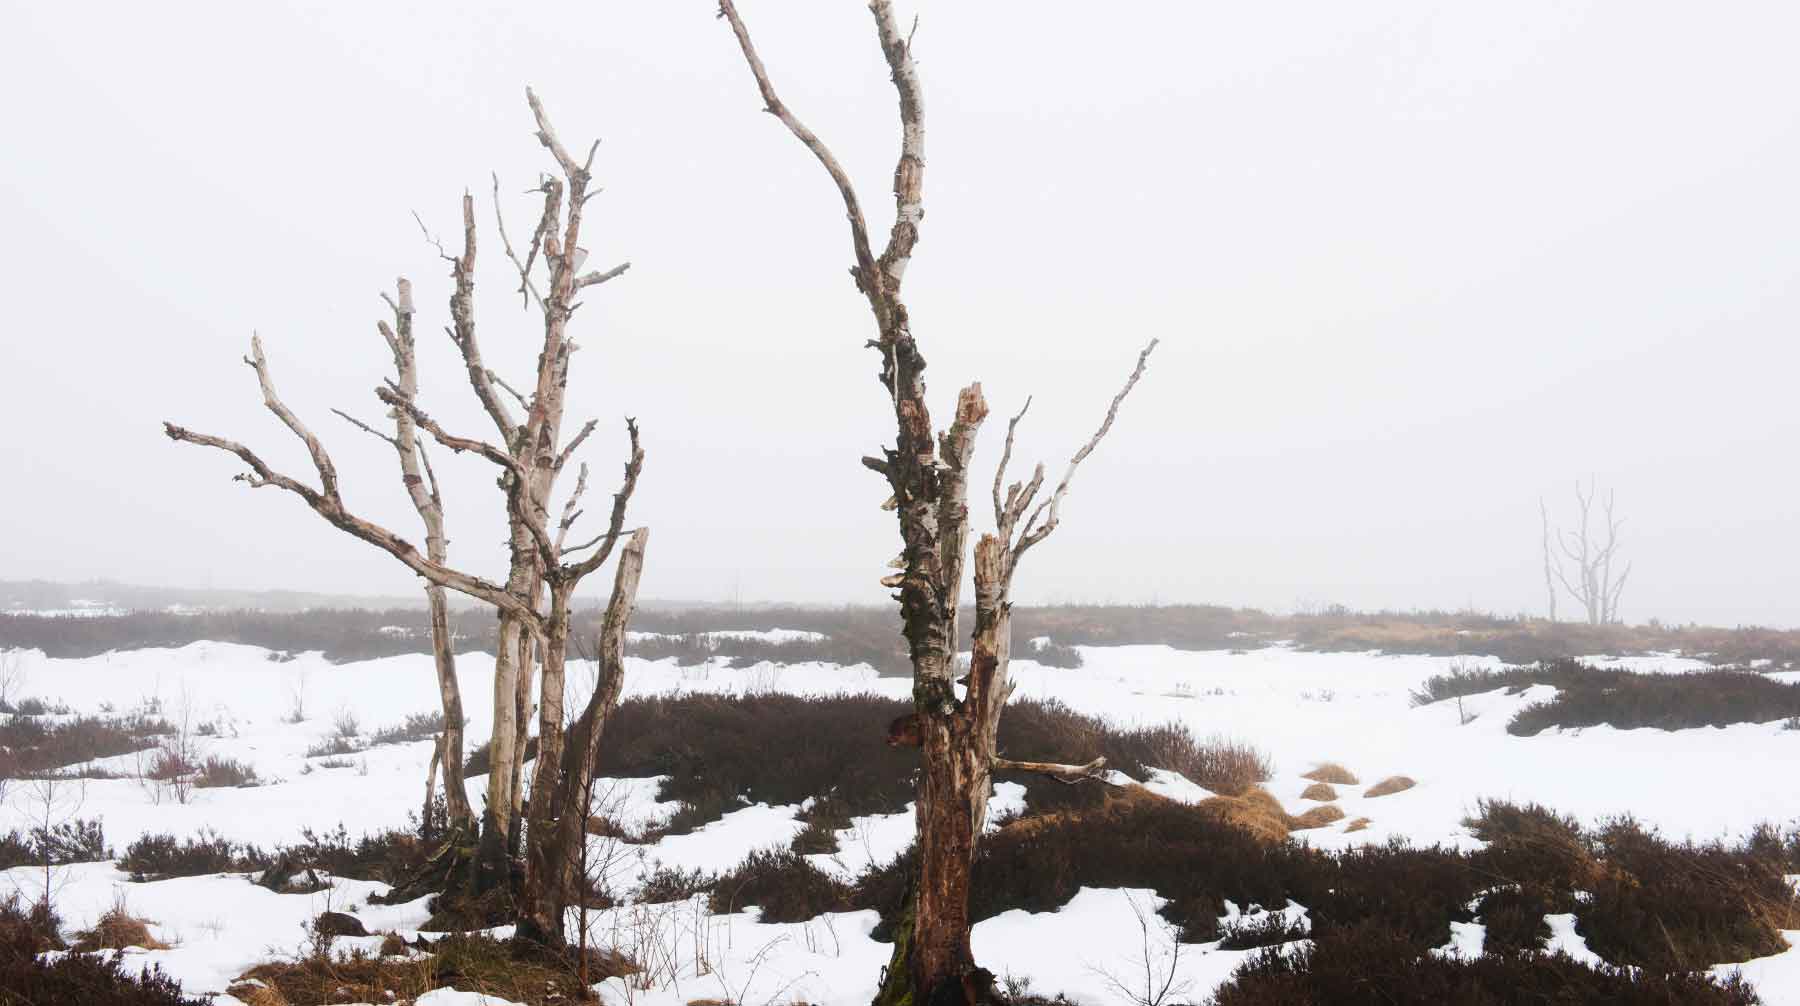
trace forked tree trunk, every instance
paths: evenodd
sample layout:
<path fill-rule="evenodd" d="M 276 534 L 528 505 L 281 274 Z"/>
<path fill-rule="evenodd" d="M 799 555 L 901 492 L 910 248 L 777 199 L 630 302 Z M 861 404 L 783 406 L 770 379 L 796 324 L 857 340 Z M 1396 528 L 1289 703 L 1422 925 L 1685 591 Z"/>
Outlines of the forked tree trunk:
<path fill-rule="evenodd" d="M 1139 378 L 1156 341 L 1152 339 L 1096 435 L 1076 453 L 1056 490 L 1026 515 L 1044 484 L 1041 464 L 1030 480 L 1000 491 L 1020 416 L 1013 418 L 992 490 L 996 532 L 977 543 L 974 575 L 977 616 L 967 693 L 959 698 L 953 680 L 957 611 L 969 538 L 968 477 L 975 435 L 988 410 L 978 383 L 962 390 L 953 423 L 940 434 L 933 428 L 923 378 L 925 361 L 914 338 L 901 288 L 923 220 L 924 103 L 908 35 L 901 32 L 889 0 L 870 0 L 878 38 L 900 101 L 901 151 L 894 173 L 895 218 L 885 247 L 876 255 L 858 196 L 848 175 L 827 146 L 788 109 L 777 94 L 732 0 L 720 0 L 720 14 L 730 25 L 768 111 L 802 142 L 830 175 L 842 198 L 850 223 L 856 289 L 868 300 L 878 337 L 868 344 L 881 354 L 880 380 L 895 413 L 895 445 L 862 463 L 884 477 L 892 494 L 884 508 L 896 511 L 903 550 L 892 564 L 903 571 L 881 579 L 896 591 L 913 671 L 914 718 L 922 756 L 916 817 L 919 871 L 914 880 L 908 922 L 900 925 L 894 953 L 876 1001 L 879 1006 L 928 1006 L 941 988 L 956 992 L 974 970 L 969 940 L 969 882 L 995 768 L 1046 772 L 1070 780 L 1098 775 L 1105 761 L 1073 766 L 1009 762 L 994 750 L 998 721 L 1011 689 L 1006 675 L 1010 652 L 1009 590 L 1019 557 L 1053 531 L 1074 470 L 1109 429 L 1120 403 Z"/>
<path fill-rule="evenodd" d="M 169 438 L 232 453 L 251 469 L 238 478 L 253 487 L 275 486 L 300 498 L 332 525 L 388 552 L 434 587 L 454 589 L 492 605 L 501 613 L 493 695 L 492 759 L 478 851 L 452 840 L 419 876 L 443 881 L 474 860 L 476 888 L 485 890 L 510 881 L 509 846 L 518 842 L 519 776 L 535 651 L 554 667 L 550 690 L 560 712 L 568 630 L 567 602 L 583 579 L 604 565 L 625 532 L 623 523 L 644 458 L 635 421 L 626 419 L 630 454 L 606 532 L 583 544 L 564 547 L 569 526 L 578 518 L 586 467 L 557 527 L 550 527 L 548 505 L 558 474 L 596 425 L 592 420 L 565 444 L 561 436 L 573 343 L 566 332 L 582 291 L 621 276 L 630 264 L 582 273 L 586 252 L 579 242 L 596 142 L 583 163 L 575 160 L 559 141 L 536 95 L 526 89 L 540 144 L 553 154 L 561 173 L 541 175 L 542 215 L 523 256 L 515 252 L 499 220 L 500 238 L 520 280 L 519 294 L 543 314 L 543 340 L 531 395 L 516 392 L 482 363 L 473 309 L 476 236 L 472 198 L 464 194 L 464 251 L 455 257 L 439 248 L 454 278 L 449 334 L 461 353 L 471 386 L 501 435 L 497 443 L 452 435 L 419 408 L 412 378 L 411 287 L 404 279 L 391 302 L 399 332 L 380 326 L 402 368 L 398 379 L 375 389 L 377 398 L 392 409 L 399 428 L 392 438 L 352 419 L 359 427 L 390 442 L 400 451 L 407 487 L 428 528 L 425 552 L 386 528 L 358 516 L 343 503 L 336 466 L 324 445 L 278 397 L 258 337 L 245 361 L 255 370 L 267 407 L 305 445 L 318 479 L 318 489 L 275 470 L 243 444 L 164 423 Z M 447 566 L 435 478 L 428 494 L 417 466 L 431 473 L 414 429 L 422 429 L 452 452 L 473 452 L 498 466 L 511 533 L 511 571 L 504 586 Z M 526 916 L 544 922 L 567 887 L 554 872 L 534 884 L 530 863 L 548 861 L 538 845 L 557 841 L 556 828 L 546 826 L 524 836 L 527 852 L 522 897 L 545 902 L 520 906 Z M 539 763 L 545 809 L 562 804 L 579 776 L 554 757 Z M 462 719 L 448 645 L 435 649 L 448 734 L 460 734 Z M 447 736 L 441 750 L 453 798 L 460 797 L 459 737 Z M 434 602 L 433 629 L 441 643 L 449 644 L 447 617 Z M 505 388 L 526 412 L 517 419 L 499 393 Z M 543 939 L 561 945 L 561 927 L 542 925 Z M 540 611 L 539 592 L 549 587 L 553 612 Z M 561 722 L 545 736 L 553 751 L 561 739 Z M 534 265 L 549 273 L 541 292 Z"/>
<path fill-rule="evenodd" d="M 595 691 L 557 746 L 556 762 L 540 745 L 538 774 L 559 776 L 560 784 L 533 795 L 528 830 L 538 835 L 529 848 L 519 935 L 524 940 L 552 946 L 562 945 L 568 908 L 583 894 L 578 886 L 587 830 L 593 776 L 605 727 L 621 696 L 624 677 L 624 637 L 635 606 L 649 532 L 642 528 L 633 534 L 621 551 L 612 593 L 602 622 L 597 649 L 598 674 Z M 546 653 L 545 674 L 563 676 L 567 652 L 553 647 Z"/>

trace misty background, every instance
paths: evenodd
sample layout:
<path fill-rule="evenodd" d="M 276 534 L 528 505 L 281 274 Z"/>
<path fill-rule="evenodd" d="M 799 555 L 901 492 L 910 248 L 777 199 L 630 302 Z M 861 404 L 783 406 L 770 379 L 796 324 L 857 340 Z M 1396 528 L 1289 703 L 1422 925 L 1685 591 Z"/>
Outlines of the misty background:
<path fill-rule="evenodd" d="M 917 54 L 927 99 L 926 221 L 906 287 L 940 419 L 964 382 L 980 379 L 994 411 L 976 454 L 978 507 L 1009 415 L 1033 394 L 1017 455 L 1059 473 L 1151 336 L 1164 341 L 1110 437 L 1080 471 L 1055 541 L 1032 553 L 1020 600 L 1544 609 L 1537 500 L 1572 521 L 1574 480 L 1591 474 L 1617 490 L 1633 572 L 1623 617 L 1800 626 L 1794 387 L 1800 314 L 1800 65 L 1790 57 L 1800 9 L 1787 4 L 1525 3 L 1502 5 L 979 4 L 918 0 Z M 10 5 L 0 46 L 0 230 L 8 335 L 0 345 L 0 545 L 6 579 L 103 577 L 166 585 L 403 594 L 416 582 L 394 560 L 330 528 L 289 495 L 234 484 L 235 459 L 165 440 L 162 419 L 245 442 L 292 475 L 309 476 L 303 448 L 264 408 L 243 355 L 259 330 L 282 396 L 332 447 L 353 509 L 419 539 L 389 448 L 331 416 L 332 406 L 378 421 L 372 390 L 391 364 L 374 326 L 397 274 L 416 283 L 424 408 L 458 433 L 489 434 L 442 328 L 448 276 L 411 214 L 455 248 L 464 187 L 479 197 L 481 339 L 489 363 L 515 383 L 529 372 L 542 330 L 520 301 L 492 225 L 492 170 L 516 241 L 534 220 L 526 190 L 552 162 L 532 137 L 523 86 L 534 85 L 570 147 L 602 137 L 586 236 L 597 266 L 631 260 L 630 274 L 589 294 L 580 314 L 569 421 L 602 420 L 584 453 L 602 500 L 624 462 L 622 416 L 641 421 L 648 458 L 631 521 L 652 525 L 645 597 L 873 603 L 897 541 L 883 483 L 856 462 L 893 436 L 838 197 L 819 167 L 762 107 L 728 30 L 705 0 L 633 3 Z M 785 101 L 849 166 L 876 229 L 886 233 L 898 117 L 866 10 L 849 0 L 746 0 L 741 9 Z M 437 450 L 455 565 L 500 573 L 504 525 L 490 465 Z"/>

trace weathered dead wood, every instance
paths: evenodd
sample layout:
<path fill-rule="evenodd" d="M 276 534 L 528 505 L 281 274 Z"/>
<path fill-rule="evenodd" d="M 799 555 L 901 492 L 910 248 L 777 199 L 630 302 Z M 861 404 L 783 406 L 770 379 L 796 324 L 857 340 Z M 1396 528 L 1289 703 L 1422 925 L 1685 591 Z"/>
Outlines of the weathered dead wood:
<path fill-rule="evenodd" d="M 967 692 L 959 698 L 953 680 L 957 614 L 969 537 L 967 491 L 973 444 L 989 409 L 978 383 L 962 389 L 950 427 L 935 434 L 926 398 L 924 362 L 911 331 L 902 286 L 923 221 L 924 103 L 908 35 L 902 35 L 889 0 L 871 0 L 877 36 L 899 99 L 901 147 L 893 178 L 895 214 L 886 245 L 877 255 L 856 186 L 828 146 L 782 102 L 732 0 L 720 0 L 719 13 L 729 24 L 767 110 L 821 163 L 843 200 L 850 228 L 854 285 L 869 303 L 878 334 L 868 344 L 882 356 L 880 379 L 895 410 L 896 435 L 893 447 L 861 463 L 886 479 L 891 494 L 882 509 L 896 512 L 903 548 L 880 583 L 896 589 L 913 669 L 914 714 L 889 726 L 888 744 L 922 749 L 917 824 L 919 858 L 909 930 L 901 935 L 877 1004 L 925 1003 L 942 984 L 974 972 L 967 911 L 970 867 L 985 816 L 992 771 L 999 769 L 1037 770 L 1065 780 L 1097 777 L 1104 762 L 1075 766 L 1010 761 L 995 751 L 998 722 L 1010 690 L 1010 584 L 1020 557 L 1055 531 L 1074 472 L 1111 428 L 1120 405 L 1141 377 L 1155 341 L 1146 346 L 1095 435 L 1076 452 L 1056 489 L 1025 518 L 1045 479 L 1041 464 L 1029 481 L 1000 492 L 1022 411 L 1009 424 L 1006 446 L 991 489 L 997 533 L 982 536 L 974 548 L 975 627 Z"/>
<path fill-rule="evenodd" d="M 563 146 L 536 94 L 526 90 L 539 138 L 561 171 L 540 181 L 543 207 L 525 257 L 515 254 L 496 199 L 496 219 L 505 253 L 516 269 L 527 304 L 537 303 L 544 327 L 537 371 L 529 395 L 511 387 L 483 363 L 474 315 L 476 232 L 473 199 L 463 195 L 464 245 L 459 256 L 438 250 L 452 269 L 449 336 L 461 354 L 470 384 L 499 435 L 496 442 L 452 433 L 430 417 L 416 402 L 410 285 L 403 280 L 390 302 L 396 322 L 379 330 L 396 358 L 397 376 L 376 390 L 397 424 L 392 438 L 339 411 L 351 423 L 388 441 L 401 456 L 403 480 L 427 527 L 428 549 L 424 555 L 398 535 L 349 513 L 341 500 L 337 470 L 325 447 L 275 394 L 259 339 L 253 341 L 251 358 L 268 407 L 305 444 L 319 478 L 319 489 L 274 471 L 244 445 L 165 424 L 171 438 L 230 451 L 252 468 L 242 479 L 253 486 L 275 485 L 299 496 L 331 523 L 392 553 L 435 587 L 454 589 L 494 605 L 500 618 L 493 700 L 496 715 L 476 886 L 501 882 L 509 872 L 504 857 L 522 833 L 517 818 L 525 803 L 519 783 L 532 684 L 538 683 L 539 766 L 533 777 L 521 902 L 521 936 L 558 945 L 565 939 L 558 921 L 571 893 L 564 874 L 533 872 L 556 859 L 548 851 L 563 829 L 557 813 L 585 771 L 569 759 L 591 758 L 599 727 L 583 734 L 578 756 L 565 757 L 564 684 L 570 631 L 570 600 L 579 583 L 606 563 L 620 537 L 645 458 L 635 421 L 626 419 L 630 452 L 605 532 L 580 546 L 566 546 L 586 484 L 586 468 L 555 523 L 549 515 L 557 476 L 595 426 L 591 421 L 564 444 L 562 434 L 571 359 L 578 347 L 567 335 L 577 292 L 621 276 L 630 264 L 584 274 L 580 233 L 597 142 L 579 164 Z M 442 508 L 419 430 L 454 452 L 474 452 L 499 467 L 509 526 L 509 574 L 503 585 L 451 568 L 443 557 Z M 647 532 L 639 528 L 628 544 L 606 622 L 622 641 L 624 621 L 632 610 Z M 457 857 L 436 856 L 443 873 L 455 873 Z M 501 393 L 510 394 L 524 410 L 522 418 L 511 411 Z"/>

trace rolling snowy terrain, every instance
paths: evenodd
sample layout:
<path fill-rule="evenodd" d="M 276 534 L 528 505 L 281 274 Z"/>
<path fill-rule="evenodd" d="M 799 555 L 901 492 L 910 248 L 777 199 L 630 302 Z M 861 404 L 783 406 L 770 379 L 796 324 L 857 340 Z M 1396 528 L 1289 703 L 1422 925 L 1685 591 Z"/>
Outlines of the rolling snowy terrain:
<path fill-rule="evenodd" d="M 1338 800 L 1347 821 L 1367 817 L 1368 827 L 1349 833 L 1341 824 L 1295 833 L 1303 841 L 1331 848 L 1403 838 L 1415 844 L 1479 845 L 1461 823 L 1482 797 L 1538 802 L 1590 824 L 1624 812 L 1676 839 L 1740 838 L 1759 823 L 1800 820 L 1800 789 L 1773 782 L 1774 766 L 1793 763 L 1800 735 L 1777 722 L 1670 731 L 1595 727 L 1514 737 L 1505 728 L 1514 712 L 1555 692 L 1546 684 L 1414 707 L 1410 691 L 1453 664 L 1498 666 L 1498 661 L 1267 649 L 1243 653 L 1124 646 L 1082 648 L 1083 668 L 1057 670 L 1014 659 L 1020 697 L 1052 698 L 1125 727 L 1179 721 L 1200 737 L 1218 734 L 1252 743 L 1272 756 L 1275 773 L 1266 786 L 1295 815 L 1305 809 L 1302 774 L 1323 761 L 1341 762 L 1367 781 L 1403 774 L 1417 782 L 1410 790 L 1375 798 L 1349 787 Z M 324 768 L 307 755 L 346 710 L 368 729 L 436 708 L 432 661 L 424 654 L 333 665 L 315 654 L 281 655 L 251 646 L 199 644 L 65 660 L 26 655 L 21 693 L 67 705 L 73 714 L 158 708 L 165 719 L 210 724 L 200 752 L 252 765 L 263 786 L 199 789 L 185 805 L 132 778 L 86 780 L 60 814 L 102 819 L 108 844 L 121 850 L 141 834 L 213 831 L 231 840 L 269 847 L 341 823 L 353 834 L 405 827 L 420 805 L 431 742 L 372 746 Z M 798 923 L 762 924 L 755 906 L 714 914 L 701 896 L 681 903 L 613 907 L 590 922 L 597 941 L 666 959 L 650 988 L 610 978 L 604 987 L 609 1002 L 677 1006 L 697 999 L 858 1006 L 869 1001 L 891 948 L 870 938 L 875 912 L 837 913 Z M 158 963 L 193 993 L 220 993 L 250 966 L 299 948 L 307 921 L 326 908 L 354 913 L 370 931 L 393 930 L 411 940 L 429 915 L 424 904 L 370 905 L 383 885 L 343 878 L 319 894 L 274 894 L 233 875 L 133 883 L 110 862 L 59 867 L 51 881 L 57 907 L 69 927 L 86 927 L 121 898 L 170 949 L 127 952 L 134 963 Z M 1123 1001 L 1108 977 L 1145 970 L 1140 916 L 1157 904 L 1148 890 L 1085 888 L 1056 913 L 1007 912 L 975 926 L 975 957 L 998 973 L 1030 980 L 1031 990 L 1093 1004 Z M 631 659 L 624 697 L 690 693 L 909 694 L 909 681 L 833 664 L 687 666 Z M 622 890 L 657 866 L 727 871 L 753 849 L 785 844 L 802 829 L 801 807 L 755 804 L 686 835 L 670 835 L 617 858 Z M 912 838 L 909 813 L 863 817 L 838 835 L 841 852 L 812 857 L 828 871 L 846 879 L 901 852 Z M 1183 947 L 1175 966 L 1183 1001 L 1201 1001 L 1249 953 L 1200 944 Z M 1769 1003 L 1800 1003 L 1800 951 L 1737 965 Z M 459 659 L 472 744 L 490 733 L 492 659 L 473 653 Z M 642 825 L 668 815 L 653 779 L 604 784 L 619 818 Z M 43 814 L 16 783 L 0 817 L 0 831 L 30 827 Z M 1210 794 L 1179 776 L 1158 772 L 1144 783 L 1163 795 L 1194 801 Z M 1703 666 L 1679 657 L 1595 661 L 1637 670 L 1680 672 Z M 1458 924 L 1444 933 L 1445 953 L 1477 951 L 1480 924 Z M 1570 919 L 1552 918 L 1555 945 L 1578 957 L 1589 952 Z M 0 884 L 35 899 L 43 885 L 41 870 L 8 870 Z M 1002 782 L 989 816 L 1023 804 L 1024 787 Z M 1243 906 L 1236 911 L 1284 910 L 1303 925 L 1305 906 Z M 134 755 L 98 765 L 132 777 Z M 380 938 L 340 937 L 340 946 L 374 948 Z M 428 1000 L 435 1006 L 477 999 L 443 993 Z M 479 808 L 484 781 L 476 776 L 468 790 Z"/>

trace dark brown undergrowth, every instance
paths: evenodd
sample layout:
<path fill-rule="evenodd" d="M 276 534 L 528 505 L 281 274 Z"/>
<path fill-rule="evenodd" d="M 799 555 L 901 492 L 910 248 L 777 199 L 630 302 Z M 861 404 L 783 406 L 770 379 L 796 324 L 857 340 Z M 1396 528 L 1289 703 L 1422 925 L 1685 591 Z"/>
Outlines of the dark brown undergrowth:
<path fill-rule="evenodd" d="M 1082 887 L 1149 887 L 1167 901 L 1161 912 L 1191 943 L 1229 937 L 1240 945 L 1271 933 L 1220 932 L 1224 900 L 1277 908 L 1291 900 L 1307 907 L 1314 927 L 1374 926 L 1420 953 L 1447 942 L 1450 922 L 1480 920 L 1489 927 L 1487 950 L 1501 956 L 1541 951 L 1545 914 L 1572 912 L 1591 949 L 1613 963 L 1672 973 L 1751 959 L 1785 949 L 1778 929 L 1800 926 L 1799 906 L 1782 878 L 1796 837 L 1765 831 L 1738 846 L 1675 844 L 1628 821 L 1614 822 L 1591 834 L 1541 807 L 1485 802 L 1468 826 L 1489 845 L 1476 852 L 1393 843 L 1329 853 L 1243 826 L 1216 806 L 1185 805 L 1132 788 L 1114 791 L 1098 806 L 1062 810 L 1013 820 L 985 839 L 976 859 L 971 896 L 972 919 L 986 919 L 1015 908 L 1036 912 L 1059 909 Z M 853 906 L 883 912 L 878 938 L 890 938 L 913 866 L 910 853 L 867 873 L 854 885 Z"/>
<path fill-rule="evenodd" d="M 52 826 L 0 834 L 0 870 L 24 866 L 57 866 L 83 862 L 93 862 L 111 858 L 111 851 L 106 844 L 101 820 L 95 819 L 75 819 Z"/>
<path fill-rule="evenodd" d="M 1529 1003 L 1588 1004 L 1599 1006 L 1749 1005 L 1760 1001 L 1748 985 L 1735 977 L 1722 983 L 1694 974 L 1665 975 L 1611 968 L 1593 969 L 1560 954 L 1529 953 L 1481 956 L 1470 960 L 1444 959 L 1422 952 L 1416 943 L 1373 922 L 1346 926 L 1316 925 L 1312 944 L 1283 951 L 1269 949 L 1247 960 L 1213 996 L 1214 1006 L 1412 1006 L 1498 1006 Z"/>
<path fill-rule="evenodd" d="M 0 779 L 13 779 L 45 774 L 87 761 L 142 751 L 154 747 L 156 738 L 174 733 L 174 728 L 164 720 L 146 712 L 120 717 L 81 716 L 70 720 L 54 721 L 41 716 L 18 714 L 0 716 Z"/>
<path fill-rule="evenodd" d="M 50 1004 L 82 1004 L 86 1006 L 205 1006 L 207 999 L 182 996 L 179 984 L 156 968 L 132 975 L 121 959 L 76 953 L 45 960 L 37 956 L 44 951 L 62 948 L 55 916 L 42 906 L 23 908 L 16 896 L 0 902 L 0 1006 L 46 1006 Z"/>
<path fill-rule="evenodd" d="M 772 923 L 802 922 L 824 913 L 849 910 L 854 899 L 853 887 L 821 871 L 800 854 L 788 849 L 754 850 L 732 870 L 717 877 L 711 882 L 710 909 L 716 913 L 731 913 L 753 905 L 761 908 L 760 921 Z"/>
<path fill-rule="evenodd" d="M 1545 913 L 1574 912 L 1578 931 L 1593 951 L 1609 961 L 1660 971 L 1690 970 L 1777 953 L 1788 947 L 1778 930 L 1800 926 L 1800 902 L 1785 880 L 1791 841 L 1767 828 L 1739 845 L 1672 843 L 1627 817 L 1610 821 L 1592 833 L 1540 806 L 1485 801 L 1467 825 L 1488 847 L 1471 855 L 1475 868 L 1497 881 L 1477 909 L 1489 929 L 1489 946 L 1499 949 L 1536 945 Z M 1592 895 L 1584 901 L 1575 898 L 1576 890 Z"/>
<path fill-rule="evenodd" d="M 301 830 L 301 841 L 269 850 L 230 841 L 208 829 L 183 840 L 167 833 L 143 835 L 128 846 L 118 864 L 136 882 L 221 873 L 262 871 L 281 863 L 291 874 L 312 870 L 349 878 L 398 884 L 419 870 L 436 848 L 438 836 L 430 829 L 419 828 L 415 818 L 414 826 L 352 837 L 343 823 L 328 831 Z"/>
<path fill-rule="evenodd" d="M 889 722 L 911 711 L 909 702 L 864 695 L 818 697 L 767 694 L 744 696 L 692 695 L 635 699 L 622 703 L 609 722 L 598 770 L 608 777 L 668 776 L 657 797 L 684 805 L 657 833 L 682 834 L 750 803 L 793 804 L 813 800 L 802 816 L 809 826 L 793 845 L 798 852 L 825 853 L 837 851 L 835 832 L 858 816 L 901 812 L 913 798 L 918 752 L 885 744 Z M 1121 730 L 1056 702 L 1021 700 L 1010 705 L 1000 728 L 999 746 L 1010 758 L 1080 763 L 1103 754 L 1111 767 L 1143 779 L 1152 767 L 1174 770 L 1217 792 L 1242 792 L 1271 774 L 1267 758 L 1247 745 L 1216 739 L 1198 740 L 1178 725 Z M 1102 787 L 1068 785 L 1039 776 L 1007 777 L 1024 785 L 1033 811 L 1098 804 Z"/>
<path fill-rule="evenodd" d="M 297 960 L 266 963 L 250 970 L 243 977 L 257 979 L 276 989 L 290 1006 L 322 1006 L 333 1003 L 409 1001 L 431 989 L 448 986 L 534 1006 L 557 1006 L 581 1000 L 578 962 L 574 951 L 556 953 L 524 948 L 480 934 L 454 934 L 429 944 L 430 956 L 412 959 L 353 952 L 348 959 L 332 959 L 316 954 Z M 616 956 L 589 951 L 589 982 L 629 973 L 629 963 Z"/>
<path fill-rule="evenodd" d="M 1431 678 L 1413 695 L 1417 705 L 1503 688 L 1516 690 L 1539 683 L 1557 687 L 1556 698 L 1522 709 L 1507 726 L 1513 735 L 1530 736 L 1550 727 L 1584 727 L 1605 724 L 1621 729 L 1646 727 L 1674 729 L 1777 721 L 1800 715 L 1800 684 L 1788 684 L 1755 672 L 1724 670 L 1679 674 L 1656 674 L 1594 668 L 1575 660 L 1559 660 L 1527 667 L 1511 667 L 1499 670 L 1461 669 Z"/>
<path fill-rule="evenodd" d="M 255 847 L 232 842 L 210 830 L 203 830 L 192 838 L 178 839 L 172 834 L 146 833 L 128 845 L 118 863 L 119 869 L 129 874 L 132 880 L 138 882 L 233 872 L 247 872 L 268 867 L 270 858 Z"/>

